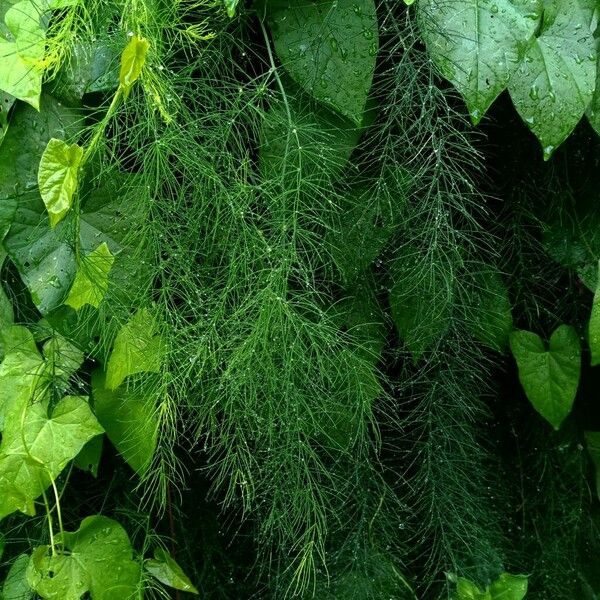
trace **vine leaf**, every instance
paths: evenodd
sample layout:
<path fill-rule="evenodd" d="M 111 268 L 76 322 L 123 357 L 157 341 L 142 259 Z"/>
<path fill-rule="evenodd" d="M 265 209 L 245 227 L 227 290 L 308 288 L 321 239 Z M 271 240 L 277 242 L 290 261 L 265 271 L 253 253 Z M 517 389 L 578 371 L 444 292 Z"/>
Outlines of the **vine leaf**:
<path fill-rule="evenodd" d="M 594 366 L 600 364 L 600 278 L 598 276 L 593 301 L 588 329 L 588 341 L 591 353 L 591 365 Z M 599 273 L 600 271 L 600 261 L 599 263 Z"/>
<path fill-rule="evenodd" d="M 79 600 L 82 594 L 89 591 L 93 600 L 113 600 L 117 598 L 125 600 L 136 598 L 141 575 L 140 565 L 132 559 L 133 553 L 129 537 L 123 528 L 114 520 L 99 515 L 85 518 L 77 531 L 57 535 L 57 540 L 69 552 L 50 555 L 48 546 L 39 546 L 31 556 L 27 570 L 28 583 L 42 598 L 50 600 Z"/>
<path fill-rule="evenodd" d="M 517 363 L 520 381 L 528 398 L 538 413 L 543 417 L 557 430 L 570 412 L 577 392 L 580 374 L 581 352 L 579 337 L 573 327 L 561 324 L 550 337 L 548 350 L 540 337 L 534 333 L 521 330 L 514 331 L 510 337 L 510 346 Z"/>
<path fill-rule="evenodd" d="M 598 498 L 600 499 L 600 431 L 586 431 L 585 436 L 586 444 L 588 452 L 596 469 L 596 490 Z"/>
<path fill-rule="evenodd" d="M 144 564 L 146 571 L 162 583 L 175 589 L 195 594 L 200 594 L 178 564 L 165 549 L 159 548 L 155 550 L 154 559 L 147 559 Z"/>
<path fill-rule="evenodd" d="M 115 340 L 112 352 L 109 358 L 106 370 L 106 385 L 108 389 L 114 390 L 124 381 L 127 376 L 143 372 L 159 372 L 161 366 L 163 351 L 163 343 L 161 338 L 156 332 L 156 324 L 148 308 L 142 308 L 119 331 Z"/>
<path fill-rule="evenodd" d="M 127 98 L 133 85 L 140 76 L 144 66 L 149 46 L 149 42 L 144 38 L 134 35 L 122 53 L 119 77 L 121 87 L 125 98 Z"/>
<path fill-rule="evenodd" d="M 29 556 L 25 554 L 21 554 L 13 562 L 9 570 L 2 588 L 2 592 L 4 600 L 31 600 L 33 593 L 27 581 L 26 574 L 27 566 L 29 562 Z"/>
<path fill-rule="evenodd" d="M 466 102 L 473 124 L 477 124 L 497 97 L 506 87 L 524 55 L 528 43 L 534 36 L 541 12 L 541 0 L 421 0 L 419 4 L 419 23 L 429 54 L 440 70 L 441 74 L 455 86 Z"/>
<path fill-rule="evenodd" d="M 52 137 L 48 142 L 47 146 L 42 155 L 39 168 L 38 179 L 40 193 L 48 212 L 51 228 L 55 227 L 64 217 L 70 209 L 74 195 L 77 189 L 79 169 L 83 155 L 83 149 L 77 144 L 68 145 L 63 141 Z"/>
<path fill-rule="evenodd" d="M 30 0 L 23 0 L 12 4 L 4 14 L 4 25 L 0 27 L 0 89 L 8 93 L 38 109 L 41 91 L 43 71 L 42 65 L 45 49 L 45 31 L 41 25 L 40 3 Z"/>
<path fill-rule="evenodd" d="M 316 100 L 325 104 L 360 126 L 372 81 L 378 49 L 378 30 L 375 3 L 371 0 L 319 0 L 307 3 L 291 3 L 286 0 L 267 1 L 267 16 L 273 37 L 276 52 L 286 70 L 296 82 Z"/>
<path fill-rule="evenodd" d="M 69 461 L 75 457 L 88 440 L 103 432 L 84 397 L 67 396 L 57 403 L 51 417 L 48 417 L 48 400 L 30 404 L 30 398 L 21 396 L 18 402 L 13 402 L 5 411 L 5 423 L 0 451 L 0 514 L 1 518 L 17 510 L 22 510 L 21 502 L 15 505 L 9 494 L 8 501 L 5 495 L 5 482 L 9 482 L 9 492 L 17 491 L 21 496 L 31 502 L 25 514 L 31 514 L 32 502 L 44 492 L 62 471 Z"/>
<path fill-rule="evenodd" d="M 143 389 L 136 388 L 131 390 L 122 389 L 114 390 L 107 389 L 104 374 L 100 371 L 95 371 L 92 376 L 92 395 L 95 413 L 111 442 L 125 460 L 139 475 L 143 475 L 150 466 L 157 444 L 159 420 L 156 412 L 155 405 L 150 396 L 145 394 Z"/>
<path fill-rule="evenodd" d="M 540 33 L 527 48 L 519 67 L 509 82 L 508 89 L 515 107 L 524 121 L 539 140 L 542 146 L 545 160 L 549 159 L 555 149 L 567 138 L 584 114 L 592 99 L 596 78 L 596 51 L 594 37 L 589 25 L 592 19 L 592 6 L 584 0 L 546 0 L 544 7 L 544 14 Z"/>
<path fill-rule="evenodd" d="M 109 278 L 108 276 L 114 262 L 114 257 L 110 251 L 106 242 L 104 242 L 89 254 L 83 257 L 76 273 L 74 282 L 64 303 L 77 310 L 87 304 L 98 308 L 108 288 Z"/>

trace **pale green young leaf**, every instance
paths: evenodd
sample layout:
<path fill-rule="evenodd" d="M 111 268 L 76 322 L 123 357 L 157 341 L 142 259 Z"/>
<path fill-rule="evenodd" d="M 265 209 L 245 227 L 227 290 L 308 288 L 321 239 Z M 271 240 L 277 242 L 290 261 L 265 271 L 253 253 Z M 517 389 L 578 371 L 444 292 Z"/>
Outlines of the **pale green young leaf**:
<path fill-rule="evenodd" d="M 595 475 L 596 487 L 596 492 L 599 499 L 600 499 L 600 431 L 585 431 L 585 437 L 587 449 L 596 471 Z"/>
<path fill-rule="evenodd" d="M 465 100 L 473 123 L 477 124 L 493 102 L 506 87 L 524 55 L 527 45 L 534 36 L 541 14 L 541 1 L 536 0 L 419 0 L 419 25 L 429 53 L 443 76 L 455 86 Z"/>
<path fill-rule="evenodd" d="M 5 580 L 2 588 L 3 600 L 31 600 L 34 593 L 27 581 L 26 573 L 29 560 L 29 556 L 25 554 L 21 554 L 15 559 L 10 568 Z"/>
<path fill-rule="evenodd" d="M 113 348 L 106 367 L 106 387 L 112 390 L 116 389 L 129 375 L 144 372 L 160 372 L 163 353 L 163 342 L 156 329 L 156 322 L 147 308 L 143 308 L 136 313 L 119 331 L 116 337 Z"/>
<path fill-rule="evenodd" d="M 576 331 L 571 326 L 561 325 L 552 335 L 547 349 L 541 338 L 534 333 L 521 330 L 514 331 L 510 337 L 510 347 L 517 364 L 520 381 L 528 398 L 538 413 L 543 417 L 557 430 L 570 412 L 575 398 L 579 382 L 581 357 L 580 341 Z"/>
<path fill-rule="evenodd" d="M 459 576 L 456 580 L 457 587 L 456 588 L 455 600 L 491 600 L 488 590 L 482 592 L 477 585 L 468 579 Z"/>
<path fill-rule="evenodd" d="M 10 94 L 3 92 L 0 88 L 0 146 L 8 129 L 9 123 L 8 116 L 10 111 L 16 100 L 16 98 Z"/>
<path fill-rule="evenodd" d="M 147 39 L 133 35 L 122 53 L 119 79 L 125 98 L 127 98 L 133 85 L 141 75 L 145 62 L 147 53 L 149 48 L 149 43 Z"/>
<path fill-rule="evenodd" d="M 72 202 L 78 186 L 80 164 L 83 157 L 83 149 L 77 144 L 68 145 L 64 141 L 51 137 L 41 157 L 38 175 L 38 182 L 41 196 L 48 212 L 51 227 L 55 227 L 65 216 L 71 207 Z"/>
<path fill-rule="evenodd" d="M 82 258 L 77 270 L 73 284 L 65 301 L 66 304 L 77 310 L 87 304 L 98 308 L 100 305 L 108 288 L 109 278 L 109 273 L 114 262 L 114 257 L 105 241 L 90 253 Z"/>
<path fill-rule="evenodd" d="M 146 571 L 162 583 L 172 588 L 194 594 L 200 594 L 182 569 L 169 553 L 163 549 L 159 548 L 155 550 L 154 559 L 147 559 L 144 564 Z"/>
<path fill-rule="evenodd" d="M 588 339 L 591 355 L 591 365 L 594 366 L 600 364 L 600 276 L 597 280 L 588 328 Z"/>
<path fill-rule="evenodd" d="M 544 7 L 544 15 L 540 33 L 528 46 L 519 67 L 510 80 L 508 87 L 514 105 L 524 121 L 540 141 L 546 161 L 555 149 L 567 138 L 584 114 L 592 99 L 596 78 L 596 44 L 590 27 L 592 7 L 584 0 L 546 0 Z"/>
<path fill-rule="evenodd" d="M 291 3 L 286 0 L 272 0 L 267 3 L 267 17 L 271 30 L 277 54 L 286 70 L 296 82 L 316 100 L 332 108 L 358 125 L 361 123 L 368 93 L 371 87 L 378 49 L 378 27 L 374 0 L 318 0 L 314 2 Z"/>
<path fill-rule="evenodd" d="M 227 11 L 229 18 L 233 18 L 235 16 L 237 7 L 239 3 L 239 0 L 223 0 L 223 3 Z"/>
<path fill-rule="evenodd" d="M 143 388 L 110 390 L 106 388 L 104 376 L 101 371 L 95 371 L 92 376 L 92 396 L 96 415 L 111 442 L 130 466 L 140 475 L 144 474 L 150 465 L 156 448 L 159 422 L 153 397 L 145 393 Z"/>
<path fill-rule="evenodd" d="M 528 586 L 528 577 L 525 575 L 513 575 L 509 573 L 502 573 L 490 586 L 489 590 L 491 595 L 491 600 L 523 600 L 527 594 Z"/>
<path fill-rule="evenodd" d="M 45 50 L 45 32 L 41 25 L 41 17 L 40 4 L 32 0 L 22 0 L 6 7 L 7 3 L 0 5 L 0 13 L 4 18 L 4 26 L 0 27 L 8 35 L 0 36 L 0 89 L 38 109 L 42 83 L 43 71 L 42 62 Z"/>

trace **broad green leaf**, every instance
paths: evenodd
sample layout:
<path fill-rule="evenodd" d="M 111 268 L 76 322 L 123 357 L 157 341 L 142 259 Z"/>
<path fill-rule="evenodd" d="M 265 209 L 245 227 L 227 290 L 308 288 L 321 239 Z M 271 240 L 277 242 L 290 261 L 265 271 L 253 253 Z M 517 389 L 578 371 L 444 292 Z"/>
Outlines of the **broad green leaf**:
<path fill-rule="evenodd" d="M 528 586 L 528 577 L 524 575 L 512 575 L 508 573 L 502 573 L 490 586 L 491 600 L 523 600 L 527 594 Z"/>
<path fill-rule="evenodd" d="M 15 97 L 0 90 L 0 146 L 8 129 L 9 123 L 8 115 L 10 111 L 16 100 Z"/>
<path fill-rule="evenodd" d="M 102 456 L 103 446 L 103 436 L 97 436 L 88 441 L 75 458 L 74 461 L 74 465 L 81 470 L 89 472 L 96 478 L 98 474 L 99 464 Z"/>
<path fill-rule="evenodd" d="M 599 49 L 600 45 L 600 39 L 596 39 L 596 54 L 597 58 L 596 69 L 596 78 L 595 87 L 592 99 L 587 109 L 587 117 L 591 125 L 599 136 L 600 134 L 600 53 Z"/>
<path fill-rule="evenodd" d="M 378 30 L 375 3 L 371 0 L 317 0 L 313 2 L 290 3 L 286 0 L 271 0 L 266 3 L 268 20 L 277 54 L 286 70 L 296 82 L 316 100 L 325 104 L 360 126 L 371 84 L 378 51 Z"/>
<path fill-rule="evenodd" d="M 146 570 L 154 577 L 162 583 L 175 589 L 195 594 L 199 594 L 198 590 L 194 587 L 190 580 L 170 554 L 163 549 L 159 548 L 155 550 L 154 559 L 146 560 L 144 564 Z"/>
<path fill-rule="evenodd" d="M 21 554 L 13 561 L 2 588 L 3 600 L 31 600 L 33 596 L 33 591 L 28 584 L 26 574 L 27 568 L 30 558 L 25 554 Z"/>
<path fill-rule="evenodd" d="M 585 436 L 586 444 L 588 452 L 596 470 L 595 478 L 596 480 L 596 492 L 599 499 L 600 499 L 600 431 L 586 431 Z"/>
<path fill-rule="evenodd" d="M 130 375 L 145 372 L 160 372 L 163 353 L 163 342 L 156 329 L 156 323 L 148 308 L 142 308 L 120 330 L 116 337 L 113 348 L 106 367 L 106 385 L 108 389 L 114 390 Z"/>
<path fill-rule="evenodd" d="M 11 301 L 10 300 L 7 295 L 1 281 L 0 284 L 0 330 L 14 323 L 14 313 Z M 0 246 L 0 269 L 2 269 L 6 254 Z M 2 343 L 0 341 L 0 361 L 3 357 Z"/>
<path fill-rule="evenodd" d="M 122 53 L 119 77 L 121 87 L 126 99 L 133 85 L 141 75 L 145 62 L 147 53 L 149 48 L 149 42 L 144 38 L 134 35 Z"/>
<path fill-rule="evenodd" d="M 86 256 L 82 258 L 81 263 L 78 267 L 73 284 L 64 303 L 77 310 L 86 304 L 98 308 L 108 288 L 109 277 L 108 276 L 114 262 L 114 257 L 105 241 L 100 246 Z"/>
<path fill-rule="evenodd" d="M 38 175 L 38 182 L 41 195 L 48 212 L 51 227 L 55 227 L 64 217 L 69 210 L 78 187 L 80 163 L 83 157 L 83 149 L 77 144 L 68 145 L 64 141 L 51 137 L 41 158 Z"/>
<path fill-rule="evenodd" d="M 5 189 L 18 204 L 11 228 L 5 239 L 5 248 L 31 293 L 34 303 L 40 312 L 45 315 L 62 304 L 68 295 L 77 271 L 75 256 L 69 236 L 73 230 L 70 226 L 71 214 L 53 229 L 50 228 L 47 213 L 37 189 L 37 171 L 41 155 L 51 137 L 70 137 L 79 114 L 75 110 L 63 108 L 46 95 L 42 99 L 43 110 L 40 114 L 26 106 L 20 106 L 11 121 L 11 127 L 0 149 L 0 207 Z M 140 225 L 145 217 L 147 192 L 133 175 L 112 178 L 93 190 L 82 189 L 82 213 L 80 217 L 80 241 L 82 254 L 90 253 L 105 241 L 116 260 L 110 273 L 110 287 L 124 304 L 128 304 L 129 295 L 137 295 L 142 277 L 146 277 L 146 268 L 140 258 L 142 251 L 136 245 L 142 242 Z"/>
<path fill-rule="evenodd" d="M 68 340 L 58 333 L 54 333 L 50 339 L 43 345 L 43 354 L 46 360 L 46 364 L 44 368 L 44 374 L 51 378 L 55 387 L 61 384 L 66 389 L 69 380 L 81 366 L 84 360 L 84 353 L 77 347 Z"/>
<path fill-rule="evenodd" d="M 5 481 L 9 481 L 8 491 L 12 494 L 15 490 L 27 500 L 35 500 L 62 471 L 69 461 L 75 458 L 86 442 L 103 432 L 84 397 L 67 396 L 57 403 L 52 415 L 48 417 L 48 400 L 30 404 L 29 398 L 20 398 L 8 406 L 5 412 L 5 421 L 2 440 L 0 447 L 0 518 L 22 508 L 22 503 L 5 499 Z M 28 506 L 27 514 L 31 514 Z"/>
<path fill-rule="evenodd" d="M 139 564 L 133 560 L 133 553 L 127 533 L 118 523 L 111 519 L 101 516 L 92 516 L 83 520 L 79 529 L 74 532 L 66 532 L 58 537 L 58 542 L 63 544 L 67 552 L 53 556 L 48 554 L 49 546 L 42 546 L 36 549 L 29 562 L 27 573 L 29 583 L 44 600 L 79 600 L 86 591 L 95 600 L 132 600 L 141 598 L 139 591 L 141 576 L 141 569 Z"/>
<path fill-rule="evenodd" d="M 492 600 L 489 592 L 480 590 L 474 583 L 464 578 L 458 578 L 457 583 L 456 600 Z"/>
<path fill-rule="evenodd" d="M 229 18 L 233 18 L 235 16 L 237 7 L 239 3 L 239 0 L 223 0 L 223 3 L 227 11 Z"/>
<path fill-rule="evenodd" d="M 44 57 L 45 47 L 45 32 L 41 25 L 41 14 L 40 3 L 33 0 L 23 0 L 5 8 L 8 3 L 0 4 L 0 15 L 3 15 L 4 24 L 0 29 L 0 67 L 0 89 L 8 93 L 38 109 L 42 83 L 43 71 L 42 61 Z"/>
<path fill-rule="evenodd" d="M 589 26 L 592 8 L 585 0 L 545 0 L 542 27 L 538 35 L 527 48 L 523 60 L 509 82 L 508 88 L 515 107 L 524 121 L 540 141 L 546 161 L 555 149 L 567 138 L 584 114 L 592 99 L 596 78 L 596 51 L 594 38 Z"/>
<path fill-rule="evenodd" d="M 591 353 L 591 365 L 594 366 L 600 364 L 600 277 L 598 277 L 591 312 L 588 329 L 588 341 Z M 599 263 L 599 273 L 600 271 L 600 261 Z"/>
<path fill-rule="evenodd" d="M 104 375 L 99 371 L 95 371 L 92 376 L 92 396 L 95 413 L 111 442 L 130 466 L 139 474 L 143 475 L 150 465 L 156 448 L 159 422 L 154 397 L 149 393 L 145 393 L 144 387 L 128 390 L 123 388 L 113 391 L 106 388 Z"/>
<path fill-rule="evenodd" d="M 26 402 L 38 400 L 40 391 L 44 391 L 44 385 L 41 379 L 45 368 L 45 364 L 38 352 L 33 336 L 24 326 L 10 326 L 0 330 L 0 335 L 5 356 L 0 366 L 0 432 L 5 428 L 5 414 L 8 408 L 14 404 L 21 405 Z"/>
<path fill-rule="evenodd" d="M 536 410 L 557 430 L 571 410 L 579 384 L 581 356 L 580 341 L 576 331 L 571 326 L 561 325 L 552 335 L 547 349 L 541 338 L 534 333 L 521 330 L 513 332 L 510 337 L 510 346 L 518 367 L 520 381 L 528 398 Z"/>
<path fill-rule="evenodd" d="M 474 272 L 467 285 L 459 287 L 464 293 L 463 303 L 465 307 L 465 324 L 474 337 L 483 344 L 492 349 L 501 352 L 506 349 L 513 324 L 511 305 L 508 295 L 508 291 L 499 272 L 491 266 L 481 265 L 480 269 Z"/>
<path fill-rule="evenodd" d="M 76 558 L 65 554 L 51 555 L 49 546 L 40 546 L 35 549 L 27 566 L 26 575 L 29 586 L 34 589 L 38 596 L 45 600 L 79 600 L 90 587 L 89 575 Z"/>
<path fill-rule="evenodd" d="M 74 44 L 71 53 L 50 83 L 50 91 L 58 99 L 70 106 L 80 107 L 83 95 L 96 92 L 111 92 L 119 86 L 119 54 L 114 52 L 114 46 L 108 38 L 104 37 L 90 42 L 84 41 Z"/>
<path fill-rule="evenodd" d="M 455 86 L 465 100 L 473 123 L 477 124 L 497 97 L 506 87 L 524 56 L 527 45 L 533 37 L 539 22 L 541 11 L 541 0 L 419 0 L 419 25 L 429 53 L 443 76 Z"/>

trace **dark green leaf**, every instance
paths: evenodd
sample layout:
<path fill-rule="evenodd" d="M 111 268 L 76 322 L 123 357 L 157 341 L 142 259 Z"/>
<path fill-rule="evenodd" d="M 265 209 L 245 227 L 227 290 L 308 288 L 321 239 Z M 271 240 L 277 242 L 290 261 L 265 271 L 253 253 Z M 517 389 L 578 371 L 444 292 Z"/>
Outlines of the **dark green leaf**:
<path fill-rule="evenodd" d="M 517 363 L 521 383 L 529 400 L 537 411 L 557 430 L 571 411 L 579 383 L 581 356 L 580 342 L 576 331 L 571 326 L 561 325 L 552 335 L 547 349 L 541 338 L 534 333 L 520 330 L 513 332 L 510 337 L 510 346 Z"/>
<path fill-rule="evenodd" d="M 29 556 L 25 554 L 21 554 L 13 562 L 7 575 L 2 590 L 3 596 L 3 600 L 31 600 L 33 597 L 33 591 L 28 584 L 26 575 L 27 567 L 29 560 Z"/>
<path fill-rule="evenodd" d="M 541 14 L 541 2 L 537 0 L 420 0 L 419 5 L 419 17 L 421 30 L 431 56 L 445 78 L 452 82 L 464 98 L 474 124 L 478 123 L 493 102 L 506 87 L 524 56 L 527 45 L 533 39 Z"/>
<path fill-rule="evenodd" d="M 590 29 L 592 7 L 584 0 L 546 0 L 544 6 L 544 18 L 539 36 L 528 46 L 521 64 L 510 80 L 508 88 L 515 107 L 525 122 L 538 138 L 542 146 L 545 160 L 549 158 L 554 150 L 567 138 L 582 117 L 592 98 L 596 77 L 596 51 L 593 33 Z"/>
<path fill-rule="evenodd" d="M 290 3 L 286 0 L 270 0 L 267 4 L 267 16 L 271 29 L 276 51 L 284 67 L 296 82 L 314 98 L 350 119 L 357 125 L 361 123 L 368 93 L 370 89 L 378 50 L 378 31 L 375 5 L 372 0 L 318 0 L 307 3 Z"/>

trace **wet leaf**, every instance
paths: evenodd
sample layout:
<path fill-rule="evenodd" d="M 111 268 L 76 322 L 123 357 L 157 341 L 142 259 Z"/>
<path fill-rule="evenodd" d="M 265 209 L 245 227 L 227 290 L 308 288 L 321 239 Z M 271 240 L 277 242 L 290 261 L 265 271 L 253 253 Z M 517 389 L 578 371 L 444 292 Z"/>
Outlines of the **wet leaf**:
<path fill-rule="evenodd" d="M 38 182 L 41 195 L 49 215 L 50 227 L 55 227 L 64 217 L 68 213 L 78 186 L 80 164 L 83 157 L 83 149 L 77 144 L 68 145 L 64 141 L 51 137 L 41 158 L 38 175 Z"/>
<path fill-rule="evenodd" d="M 316 100 L 325 104 L 360 126 L 371 84 L 378 50 L 378 30 L 375 3 L 371 0 L 319 0 L 308 3 L 290 3 L 286 0 L 272 0 L 267 3 L 267 16 L 277 54 L 286 70 L 296 82 Z"/>
<path fill-rule="evenodd" d="M 83 593 L 89 591 L 93 600 L 131 600 L 139 598 L 138 591 L 141 575 L 140 565 L 133 558 L 133 552 L 127 532 L 114 520 L 99 515 L 88 517 L 83 520 L 78 531 L 58 534 L 58 542 L 63 544 L 68 553 L 52 556 L 48 555 L 49 546 L 41 546 L 34 552 L 29 563 L 27 575 L 30 584 L 42 598 L 49 600 L 79 600 Z"/>
<path fill-rule="evenodd" d="M 6 7 L 7 2 L 0 6 L 0 13 L 3 17 L 4 24 L 0 29 L 0 65 L 0 89 L 38 109 L 42 83 L 43 72 L 42 61 L 45 50 L 45 31 L 41 25 L 41 15 L 40 4 L 32 0 L 22 0 Z"/>
<path fill-rule="evenodd" d="M 584 114 L 592 99 L 596 78 L 596 50 L 593 32 L 590 28 L 593 7 L 585 0 L 546 0 L 544 7 L 544 16 L 540 33 L 528 46 L 519 67 L 510 80 L 508 88 L 515 107 L 524 121 L 540 141 L 546 161 L 555 149 L 568 137 Z"/>
<path fill-rule="evenodd" d="M 513 332 L 510 337 L 510 347 L 518 366 L 519 378 L 528 398 L 536 410 L 557 430 L 571 411 L 579 383 L 581 356 L 580 342 L 576 331 L 570 326 L 560 325 L 551 336 L 548 348 L 537 334 L 521 330 Z"/>
<path fill-rule="evenodd" d="M 144 38 L 134 35 L 122 53 L 119 77 L 121 88 L 123 89 L 124 97 L 127 98 L 133 85 L 141 75 L 145 62 L 147 53 L 149 48 L 149 42 Z"/>
<path fill-rule="evenodd" d="M 117 335 L 114 344 L 106 369 L 106 385 L 108 389 L 114 390 L 130 375 L 143 372 L 159 372 L 162 363 L 163 347 L 162 340 L 156 329 L 156 323 L 149 310 L 145 308 L 138 311 L 121 329 Z"/>
<path fill-rule="evenodd" d="M 473 123 L 477 124 L 493 102 L 506 87 L 524 56 L 527 46 L 533 38 L 541 15 L 541 2 L 536 0 L 422 0 L 418 3 L 420 28 L 430 55 L 440 70 L 441 74 L 455 86 L 465 100 Z"/>
<path fill-rule="evenodd" d="M 115 390 L 107 389 L 104 376 L 101 371 L 96 371 L 92 376 L 92 394 L 95 413 L 111 442 L 119 452 L 123 458 L 138 474 L 143 475 L 150 465 L 156 448 L 158 434 L 159 418 L 156 411 L 154 396 L 144 390 L 144 386 L 130 390 L 122 388 Z"/>
<path fill-rule="evenodd" d="M 78 267 L 75 278 L 65 303 L 76 310 L 87 304 L 98 308 L 108 288 L 109 277 L 108 276 L 114 262 L 114 257 L 105 241 L 88 255 L 83 257 Z"/>
<path fill-rule="evenodd" d="M 25 554 L 21 554 L 15 559 L 10 568 L 2 588 L 3 600 L 31 600 L 33 597 L 33 591 L 30 587 L 27 581 L 26 574 L 27 566 L 29 562 L 29 556 Z"/>
<path fill-rule="evenodd" d="M 198 590 L 194 587 L 190 580 L 170 554 L 163 549 L 160 548 L 155 550 L 154 559 L 146 560 L 144 565 L 146 570 L 154 577 L 162 583 L 175 589 L 188 592 L 194 594 L 199 594 Z"/>

